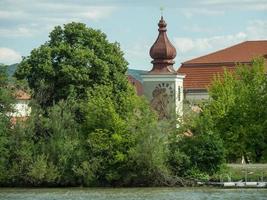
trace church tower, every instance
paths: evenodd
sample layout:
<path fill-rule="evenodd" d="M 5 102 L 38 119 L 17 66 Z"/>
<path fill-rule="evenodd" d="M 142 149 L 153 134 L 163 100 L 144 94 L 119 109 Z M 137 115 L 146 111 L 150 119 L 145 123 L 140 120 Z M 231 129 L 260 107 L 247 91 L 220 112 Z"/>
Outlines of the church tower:
<path fill-rule="evenodd" d="M 183 111 L 183 80 L 186 75 L 179 74 L 174 70 L 173 65 L 175 63 L 173 59 L 176 57 L 176 50 L 169 40 L 166 33 L 167 29 L 166 28 L 167 25 L 162 16 L 158 24 L 158 29 L 159 33 L 157 38 L 155 42 L 152 46 L 150 50 L 150 55 L 152 59 L 153 69 L 143 76 L 142 74 L 144 90 L 144 94 L 149 101 L 151 105 L 158 113 L 160 119 L 169 119 L 175 114 L 182 117 Z"/>

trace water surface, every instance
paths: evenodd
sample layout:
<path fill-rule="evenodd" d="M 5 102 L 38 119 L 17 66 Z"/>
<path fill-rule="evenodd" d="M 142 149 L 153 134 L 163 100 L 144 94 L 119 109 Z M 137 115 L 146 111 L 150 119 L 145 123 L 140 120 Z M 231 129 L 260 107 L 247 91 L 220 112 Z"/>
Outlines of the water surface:
<path fill-rule="evenodd" d="M 32 189 L 12 188 L 0 188 L 0 200 L 185 200 L 203 200 L 215 199 L 224 200 L 237 200 L 241 199 L 252 200 L 256 199 L 263 200 L 267 200 L 267 189 L 231 189 L 209 188 L 120 188 L 116 189 L 106 188 L 55 188 L 51 189 L 41 188 Z"/>

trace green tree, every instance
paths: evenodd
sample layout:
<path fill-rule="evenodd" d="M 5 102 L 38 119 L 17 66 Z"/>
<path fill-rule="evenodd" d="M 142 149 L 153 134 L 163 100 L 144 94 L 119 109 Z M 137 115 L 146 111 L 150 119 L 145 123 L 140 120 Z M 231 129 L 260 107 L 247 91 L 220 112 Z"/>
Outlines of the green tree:
<path fill-rule="evenodd" d="M 66 100 L 69 95 L 75 93 L 77 98 L 86 98 L 86 90 L 100 84 L 103 85 L 111 85 L 113 94 L 116 101 L 120 102 L 120 92 L 127 90 L 128 84 L 125 75 L 127 68 L 127 63 L 120 48 L 118 43 L 109 43 L 105 34 L 98 30 L 86 27 L 85 24 L 72 22 L 64 25 L 64 27 L 56 26 L 49 36 L 49 40 L 39 47 L 33 50 L 29 56 L 25 57 L 19 65 L 15 75 L 19 79 L 27 78 L 30 87 L 33 91 L 33 96 L 42 107 L 50 106 L 62 100 Z"/>
<path fill-rule="evenodd" d="M 3 65 L 0 65 L 0 113 L 2 116 L 2 117 L 6 116 L 7 112 L 11 112 L 12 110 L 12 103 L 14 103 L 14 99 L 10 85 L 10 82 L 7 71 L 7 66 Z"/>
<path fill-rule="evenodd" d="M 99 185 L 152 185 L 161 178 L 157 176 L 167 167 L 164 164 L 166 144 L 164 144 L 162 137 L 157 136 L 163 132 L 158 132 L 155 113 L 151 111 L 147 103 L 135 95 L 130 95 L 127 93 L 121 93 L 122 104 L 119 104 L 128 111 L 121 114 L 117 111 L 117 103 L 113 99 L 112 88 L 107 86 L 100 86 L 89 92 L 89 101 L 85 103 L 83 109 L 85 112 L 85 119 L 83 127 L 83 133 L 87 136 L 86 147 L 88 153 L 87 158 L 93 166 L 98 166 L 95 172 L 96 179 L 94 184 Z"/>
<path fill-rule="evenodd" d="M 42 166 L 41 170 L 43 170 L 44 174 L 42 181 L 42 183 L 48 183 L 64 185 L 71 185 L 82 184 L 82 181 L 74 174 L 74 169 L 81 164 L 84 159 L 82 140 L 82 135 L 80 131 L 80 125 L 76 122 L 75 117 L 76 104 L 73 100 L 69 99 L 68 100 L 59 102 L 55 105 L 49 108 L 46 116 L 39 108 L 35 111 L 32 124 L 35 130 L 36 154 L 34 158 L 33 172 L 36 167 L 38 172 L 38 167 Z M 30 175 L 35 175 L 30 170 Z M 39 181 L 38 178 L 33 181 Z M 35 176 L 31 177 L 35 179 Z"/>
<path fill-rule="evenodd" d="M 47 110 L 47 114 L 44 114 L 44 111 L 32 103 L 32 114 L 26 122 L 19 122 L 13 127 L 12 132 L 7 136 L 8 164 L 8 168 L 6 173 L 8 176 L 4 183 L 14 185 L 32 185 L 36 186 L 45 185 L 82 185 L 84 182 L 84 175 L 75 173 L 85 160 L 85 152 L 83 151 L 82 134 L 80 134 L 80 126 L 75 120 L 74 110 L 76 105 L 71 101 L 69 100 L 65 102 L 60 101 L 58 104 L 51 107 Z"/>
<path fill-rule="evenodd" d="M 210 134 L 207 126 L 200 126 L 204 120 L 194 121 L 193 127 L 202 127 L 197 136 L 190 140 L 185 139 L 176 143 L 170 140 L 170 136 L 177 132 L 172 122 L 158 122 L 156 115 L 150 108 L 148 102 L 136 95 L 126 79 L 127 64 L 117 43 L 109 43 L 105 35 L 99 31 L 89 28 L 80 23 L 69 23 L 63 27 L 57 26 L 49 35 L 50 39 L 44 44 L 33 50 L 29 56 L 24 58 L 19 65 L 15 75 L 19 79 L 26 79 L 33 92 L 32 113 L 27 123 L 19 123 L 15 126 L 7 140 L 8 158 L 4 169 L 8 169 L 8 175 L 6 183 L 13 185 L 62 185 L 107 186 L 156 185 L 176 184 L 177 180 L 173 176 L 187 175 L 188 170 L 187 166 L 192 170 L 212 173 L 216 171 L 221 161 L 221 153 L 218 149 L 220 143 L 216 141 L 207 141 L 216 137 L 201 134 Z M 208 149 L 204 147 L 207 142 Z"/>
<path fill-rule="evenodd" d="M 267 81 L 265 73 L 265 66 L 263 58 L 259 58 L 252 61 L 252 66 L 242 65 L 238 65 L 237 70 L 233 73 L 225 70 L 224 75 L 215 79 L 209 91 L 212 100 L 208 103 L 204 109 L 203 115 L 210 116 L 212 127 L 210 127 L 214 132 L 218 133 L 223 140 L 226 151 L 228 161 L 235 161 L 243 156 L 244 156 L 247 161 L 250 160 L 257 162 L 263 161 L 264 156 L 266 160 L 267 136 L 266 134 L 267 130 L 267 100 Z"/>
<path fill-rule="evenodd" d="M 12 90 L 10 88 L 9 84 L 9 80 L 7 72 L 7 66 L 1 65 L 0 66 L 0 156 L 0 182 L 5 181 L 8 175 L 6 172 L 8 168 L 9 160 L 9 154 L 8 145 L 9 141 L 8 139 L 11 132 L 10 128 L 11 128 L 10 118 L 8 114 L 12 111 L 12 103 L 14 103 L 14 99 L 12 94 Z"/>
<path fill-rule="evenodd" d="M 136 95 L 128 83 L 126 76 L 127 64 L 117 43 L 109 43 L 104 34 L 90 28 L 86 28 L 84 24 L 78 23 L 70 23 L 60 27 L 56 27 L 50 34 L 50 40 L 31 52 L 30 56 L 23 59 L 16 72 L 16 77 L 21 79 L 26 78 L 33 93 L 33 97 L 42 108 L 32 118 L 33 122 L 32 129 L 36 148 L 39 149 L 37 155 L 33 155 L 29 180 L 38 184 L 46 180 L 46 169 L 53 169 L 59 173 L 57 180 L 60 184 L 105 185 L 129 185 L 134 182 L 140 184 L 150 184 L 153 179 L 152 171 L 160 171 L 163 165 L 164 156 L 156 156 L 157 151 L 149 148 L 161 149 L 160 142 L 160 137 L 153 137 L 152 140 L 159 142 L 151 145 L 151 131 L 156 125 L 155 113 L 151 111 L 147 103 Z M 75 117 L 75 121 L 81 129 L 74 131 L 75 126 L 69 117 L 70 122 L 66 124 L 68 117 L 63 114 L 71 108 L 70 104 L 66 105 L 64 113 L 60 108 L 60 100 L 72 99 L 76 106 L 70 117 Z M 141 164 L 146 158 L 147 166 L 141 173 Z M 147 153 L 140 151 L 146 144 L 150 144 Z M 142 180 L 141 174 L 149 174 L 150 180 Z M 134 168 L 128 163 L 139 163 L 139 168 Z M 154 162 L 149 162 L 148 156 L 153 155 Z M 72 134 L 79 135 L 79 139 L 71 138 Z M 38 167 L 42 172 L 39 177 L 37 171 Z M 66 152 L 65 146 L 69 146 L 70 150 Z M 144 157 L 138 156 L 137 152 L 142 153 Z M 61 164 L 54 163 L 55 159 Z M 55 166 L 51 168 L 51 162 Z M 79 151 L 79 155 L 74 154 Z"/>
<path fill-rule="evenodd" d="M 172 175 L 167 165 L 168 153 L 168 133 L 164 126 L 160 123 L 152 122 L 150 120 L 150 123 L 144 124 L 138 127 L 140 128 L 131 134 L 135 134 L 135 144 L 129 150 L 129 158 L 127 167 L 128 171 L 127 175 L 124 181 L 135 185 L 159 186 L 171 184 L 171 180 Z"/>

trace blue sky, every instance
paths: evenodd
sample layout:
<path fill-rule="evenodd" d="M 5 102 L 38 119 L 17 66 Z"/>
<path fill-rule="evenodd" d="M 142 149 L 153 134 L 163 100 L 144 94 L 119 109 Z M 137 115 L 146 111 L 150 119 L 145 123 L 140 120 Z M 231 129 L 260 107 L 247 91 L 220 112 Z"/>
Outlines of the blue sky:
<path fill-rule="evenodd" d="M 10 64 L 21 61 L 21 56 L 25 56 L 29 55 L 31 50 L 39 46 L 48 40 L 48 35 L 55 25 L 62 25 L 69 22 L 76 21 L 82 22 L 93 28 L 100 29 L 107 34 L 109 41 L 113 42 L 115 41 L 119 42 L 127 60 L 130 68 L 148 70 L 152 68 L 151 59 L 149 56 L 149 49 L 157 37 L 157 24 L 161 14 L 160 7 L 164 7 L 163 15 L 167 23 L 168 35 L 170 40 L 175 46 L 177 50 L 176 64 L 176 68 L 180 67 L 180 63 L 192 58 L 206 54 L 235 44 L 247 40 L 254 40 L 267 39 L 267 0 L 201 0 L 197 1 L 189 0 L 185 1 L 173 0 L 80 0 L 73 1 L 67 0 L 0 0 L 0 63 Z"/>

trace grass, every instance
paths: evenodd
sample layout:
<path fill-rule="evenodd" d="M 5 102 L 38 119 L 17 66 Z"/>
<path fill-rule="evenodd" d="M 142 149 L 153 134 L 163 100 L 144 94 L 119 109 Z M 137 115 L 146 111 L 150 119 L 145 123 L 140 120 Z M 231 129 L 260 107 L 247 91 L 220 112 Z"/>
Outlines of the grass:
<path fill-rule="evenodd" d="M 267 182 L 267 164 L 227 164 L 220 172 L 211 177 L 212 180 L 217 181 L 263 181 Z"/>

